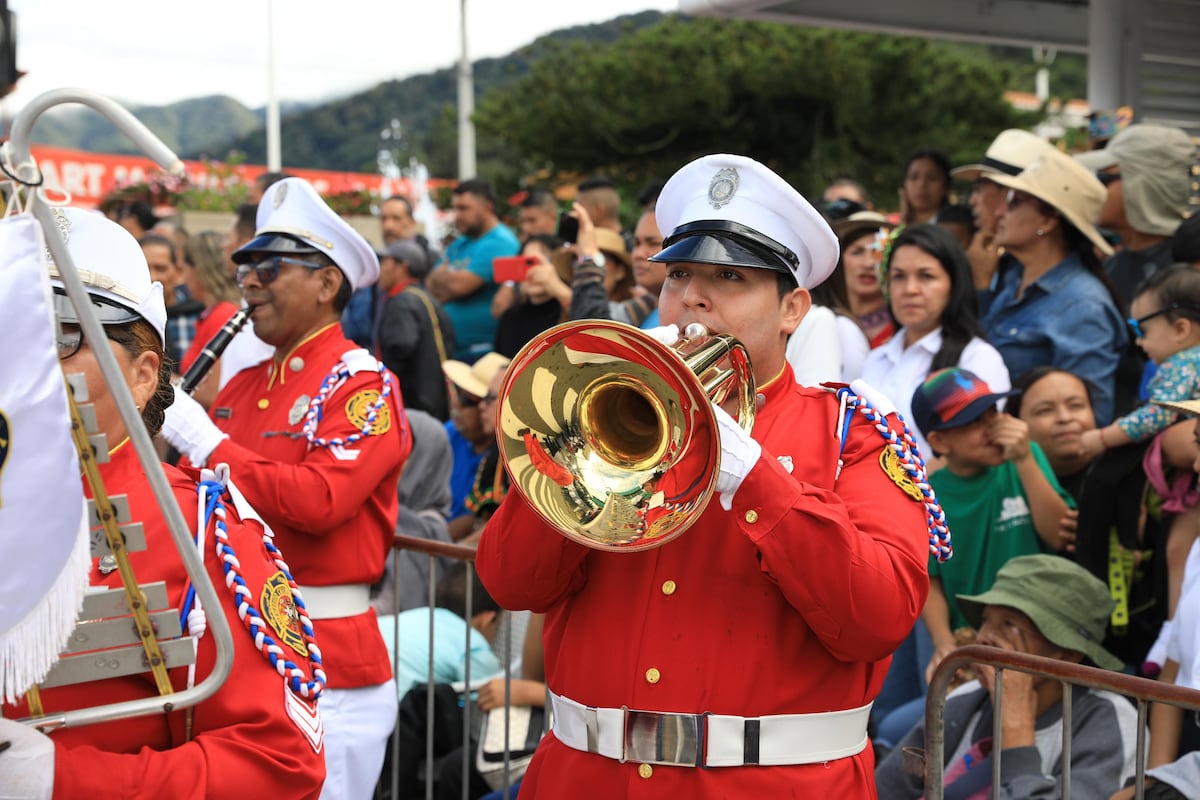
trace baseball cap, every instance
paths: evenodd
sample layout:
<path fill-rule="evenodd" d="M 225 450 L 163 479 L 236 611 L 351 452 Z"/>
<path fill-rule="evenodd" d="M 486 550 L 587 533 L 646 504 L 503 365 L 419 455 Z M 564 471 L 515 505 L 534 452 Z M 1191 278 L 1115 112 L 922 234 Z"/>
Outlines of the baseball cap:
<path fill-rule="evenodd" d="M 719 154 L 702 157 L 682 167 L 666 183 L 655 206 L 659 230 L 665 232 L 664 249 L 649 259 L 658 263 L 695 263 L 768 269 L 790 275 L 799 287 L 810 288 L 823 282 L 836 266 L 839 252 L 837 238 L 820 212 L 779 175 L 753 159 L 740 155 Z"/>
<path fill-rule="evenodd" d="M 381 258 L 390 258 L 407 265 L 410 275 L 416 278 L 424 276 L 428 271 L 428 258 L 423 248 L 413 240 L 401 240 L 390 243 L 381 250 L 377 251 L 377 255 Z"/>
<path fill-rule="evenodd" d="M 986 382 L 968 370 L 955 367 L 940 370 L 929 376 L 914 392 L 911 403 L 912 415 L 919 430 L 927 437 L 930 432 L 944 430 L 964 426 L 976 420 L 990 408 L 995 408 L 999 400 L 1019 394 L 1021 390 L 1012 390 L 1000 393 L 993 392 Z"/>

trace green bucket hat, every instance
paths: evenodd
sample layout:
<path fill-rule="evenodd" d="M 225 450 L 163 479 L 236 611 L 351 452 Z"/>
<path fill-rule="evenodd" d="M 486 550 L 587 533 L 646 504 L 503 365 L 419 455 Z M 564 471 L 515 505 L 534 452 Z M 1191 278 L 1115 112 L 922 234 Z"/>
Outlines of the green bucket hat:
<path fill-rule="evenodd" d="M 1027 615 L 1046 639 L 1058 647 L 1083 653 L 1098 666 L 1114 670 L 1121 670 L 1124 663 L 1101 646 L 1113 605 L 1106 586 L 1083 567 L 1061 556 L 1040 554 L 1012 558 L 999 570 L 992 588 L 979 595 L 957 595 L 956 599 L 964 615 L 973 627 L 980 628 L 984 605 L 994 605 L 1014 608 Z"/>

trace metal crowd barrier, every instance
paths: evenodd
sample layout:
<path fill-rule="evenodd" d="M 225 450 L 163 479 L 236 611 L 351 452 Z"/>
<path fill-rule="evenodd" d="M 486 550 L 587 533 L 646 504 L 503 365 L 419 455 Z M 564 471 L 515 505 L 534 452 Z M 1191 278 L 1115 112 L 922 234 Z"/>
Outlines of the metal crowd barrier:
<path fill-rule="evenodd" d="M 1200 710 L 1200 692 L 1171 684 L 1049 658 L 980 645 L 970 645 L 953 651 L 938 665 L 928 688 L 925 716 L 926 750 L 905 749 L 904 769 L 913 775 L 924 774 L 926 800 L 942 800 L 944 773 L 944 713 L 949 684 L 959 668 L 973 663 L 992 665 L 996 670 L 993 739 L 992 787 L 1000 786 L 1002 741 L 1001 728 L 1003 693 L 1002 670 L 1009 669 L 1056 678 L 1063 683 L 1062 716 L 1063 729 L 1061 800 L 1071 800 L 1072 686 L 1079 686 L 1110 691 L 1136 699 L 1138 726 L 1135 756 L 1135 798 L 1144 798 L 1148 703 L 1153 702 L 1178 706 L 1185 709 Z"/>
<path fill-rule="evenodd" d="M 427 555 L 429 559 L 428 608 L 434 609 L 438 577 L 438 557 L 465 561 L 467 570 L 465 603 L 468 623 L 473 605 L 472 579 L 474 570 L 475 548 L 396 534 L 393 546 L 393 589 L 397 598 L 400 593 L 400 567 L 401 551 L 407 550 Z M 434 634 L 434 617 L 431 612 L 429 628 L 429 653 L 426 692 L 425 798 L 432 800 L 434 792 L 434 735 L 435 713 L 433 642 Z M 470 743 L 473 726 L 473 704 L 470 700 L 472 678 L 470 672 L 470 628 L 468 624 L 467 655 L 463 681 L 466 685 L 463 718 L 462 799 L 469 800 L 470 785 L 469 774 L 474 753 Z M 505 696 L 505 720 L 504 741 L 508 743 L 510 720 L 513 642 L 512 613 L 505 611 L 502 616 L 502 628 L 497 638 L 501 645 L 497 654 L 504 666 Z M 390 784 L 391 798 L 396 799 L 399 793 L 399 737 L 392 736 L 392 769 L 389 775 L 381 776 L 380 790 L 386 780 Z M 512 789 L 510 754 L 506 748 L 504 755 L 503 770 L 504 780 L 503 797 L 507 800 L 517 794 Z M 393 678 L 398 679 L 399 649 L 399 618 L 396 614 L 393 621 Z"/>

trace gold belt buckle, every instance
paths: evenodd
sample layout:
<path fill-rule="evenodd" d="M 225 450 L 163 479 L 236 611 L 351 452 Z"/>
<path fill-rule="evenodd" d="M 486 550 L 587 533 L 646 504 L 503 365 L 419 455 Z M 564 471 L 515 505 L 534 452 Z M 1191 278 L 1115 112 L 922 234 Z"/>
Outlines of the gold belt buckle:
<path fill-rule="evenodd" d="M 703 744 L 706 728 L 704 715 L 682 714 L 648 711 L 640 711 L 624 708 L 624 761 L 629 762 L 692 767 L 703 766 Z"/>

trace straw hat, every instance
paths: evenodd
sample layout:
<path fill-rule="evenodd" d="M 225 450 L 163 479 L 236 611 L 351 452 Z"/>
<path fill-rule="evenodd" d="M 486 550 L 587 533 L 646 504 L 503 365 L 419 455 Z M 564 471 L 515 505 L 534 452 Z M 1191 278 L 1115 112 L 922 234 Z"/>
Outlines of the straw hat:
<path fill-rule="evenodd" d="M 997 174 L 988 177 L 999 184 L 1025 192 L 1053 206 L 1068 221 L 1078 229 L 1104 254 L 1111 255 L 1114 251 L 1095 226 L 1107 195 L 1107 190 L 1094 174 L 1073 158 L 1050 147 L 1017 176 Z"/>
<path fill-rule="evenodd" d="M 845 218 L 833 221 L 831 225 L 840 243 L 844 247 L 867 233 L 873 233 L 881 229 L 889 231 L 895 227 L 895 223 L 891 222 L 884 215 L 870 210 L 857 212 Z"/>
<path fill-rule="evenodd" d="M 487 395 L 489 385 L 496 375 L 508 367 L 510 359 L 496 352 L 489 352 L 473 364 L 453 360 L 443 361 L 442 368 L 444 373 L 454 385 L 471 395 L 481 398 Z"/>
<path fill-rule="evenodd" d="M 972 181 L 982 177 L 991 179 L 996 174 L 1012 176 L 1016 175 L 1029 166 L 1043 153 L 1048 149 L 1055 149 L 1048 142 L 1035 134 L 1021 129 L 1008 129 L 1000 133 L 988 148 L 981 162 L 962 166 L 951 170 L 951 175 L 957 179 Z"/>

